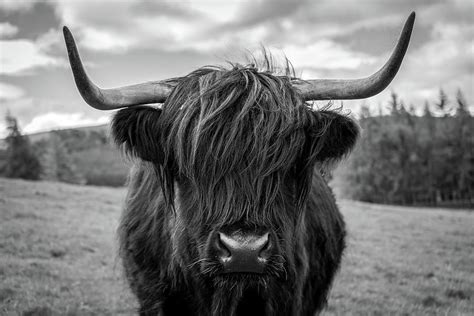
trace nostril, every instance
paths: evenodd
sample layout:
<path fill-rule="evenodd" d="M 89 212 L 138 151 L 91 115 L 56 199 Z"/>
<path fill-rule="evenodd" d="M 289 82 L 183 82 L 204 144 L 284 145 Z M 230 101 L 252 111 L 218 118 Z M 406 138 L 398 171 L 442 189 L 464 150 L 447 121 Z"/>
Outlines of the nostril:
<path fill-rule="evenodd" d="M 218 254 L 217 254 L 219 258 L 223 260 L 231 257 L 231 253 L 230 249 L 226 246 L 222 239 L 221 234 L 222 233 L 219 233 L 217 238 L 216 239 L 215 246 Z"/>
<path fill-rule="evenodd" d="M 260 250 L 258 255 L 259 259 L 261 259 L 265 260 L 269 258 L 271 253 L 271 250 L 272 246 L 270 238 L 268 238 L 268 232 L 265 236 L 266 240 L 264 244 L 262 246 Z"/>

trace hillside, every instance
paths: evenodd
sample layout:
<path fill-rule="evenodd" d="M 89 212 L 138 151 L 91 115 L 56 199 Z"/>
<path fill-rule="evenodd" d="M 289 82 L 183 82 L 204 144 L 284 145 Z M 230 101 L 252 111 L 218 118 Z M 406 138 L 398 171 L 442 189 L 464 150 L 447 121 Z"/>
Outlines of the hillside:
<path fill-rule="evenodd" d="M 103 132 L 107 133 L 109 128 L 109 124 L 102 124 L 104 125 L 88 126 L 73 128 L 69 128 L 57 130 L 58 131 L 70 131 L 72 130 L 86 133 L 95 132 L 99 132 L 99 133 Z M 40 132 L 31 134 L 27 134 L 32 142 L 36 142 L 43 139 L 49 138 L 52 131 L 43 131 L 45 132 Z"/>
<path fill-rule="evenodd" d="M 27 135 L 34 148 L 36 153 L 40 160 L 44 170 L 53 169 L 57 168 L 56 164 L 70 164 L 75 173 L 77 173 L 76 177 L 83 180 L 71 182 L 90 185 L 109 186 L 119 187 L 125 184 L 127 175 L 131 164 L 125 159 L 122 156 L 110 139 L 109 125 L 95 126 L 58 130 Z M 67 157 L 66 161 L 51 161 L 51 153 L 57 151 L 59 147 Z M 4 150 L 0 150 L 0 166 L 6 158 Z M 44 176 L 43 179 L 54 180 L 62 180 L 51 177 Z"/>
<path fill-rule="evenodd" d="M 0 315 L 132 315 L 136 305 L 123 280 L 115 249 L 116 239 L 115 232 L 125 189 L 70 185 L 58 183 L 0 179 Z M 383 206 L 343 200 L 340 204 L 348 226 L 348 245 L 341 271 L 337 277 L 325 315 L 353 314 L 358 315 L 474 315 L 474 238 L 472 231 L 474 216 L 473 212 L 436 209 Z"/>

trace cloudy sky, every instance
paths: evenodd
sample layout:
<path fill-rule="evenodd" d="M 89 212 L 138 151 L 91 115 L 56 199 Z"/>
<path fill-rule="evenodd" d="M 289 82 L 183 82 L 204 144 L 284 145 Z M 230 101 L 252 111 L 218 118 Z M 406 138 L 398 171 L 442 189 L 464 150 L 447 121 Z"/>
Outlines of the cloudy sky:
<path fill-rule="evenodd" d="M 387 59 L 410 12 L 416 10 L 417 16 L 410 46 L 399 73 L 386 91 L 364 102 L 375 108 L 386 106 L 390 91 L 396 91 L 406 103 L 421 109 L 425 100 L 435 103 L 440 87 L 453 99 L 458 88 L 462 89 L 469 104 L 474 104 L 474 1 L 470 0 L 286 0 L 234 0 L 126 1 L 72 0 L 64 1 L 0 0 L 0 116 L 8 110 L 19 119 L 23 131 L 30 133 L 49 129 L 106 123 L 109 119 L 111 112 L 102 112 L 89 108 L 81 99 L 75 87 L 66 58 L 61 28 L 67 24 L 75 36 L 90 76 L 100 87 L 111 87 L 183 75 L 200 66 L 212 64 L 224 64 L 226 60 L 241 61 L 246 52 L 256 52 L 263 45 L 271 50 L 277 57 L 285 54 L 292 62 L 298 74 L 304 78 L 356 78 L 366 76 L 377 70 Z M 344 102 L 345 107 L 356 112 L 362 101 Z M 0 130 L 4 130 L 4 122 L 0 121 Z"/>

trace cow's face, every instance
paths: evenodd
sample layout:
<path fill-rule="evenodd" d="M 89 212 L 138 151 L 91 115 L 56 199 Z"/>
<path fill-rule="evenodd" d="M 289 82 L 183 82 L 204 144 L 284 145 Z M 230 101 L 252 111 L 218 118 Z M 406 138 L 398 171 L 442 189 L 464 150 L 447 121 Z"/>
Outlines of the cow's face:
<path fill-rule="evenodd" d="M 269 280 L 291 280 L 305 252 L 305 205 L 315 164 L 338 159 L 351 149 L 358 135 L 358 129 L 355 123 L 347 117 L 331 111 L 312 111 L 300 98 L 287 77 L 278 77 L 249 68 L 237 68 L 228 71 L 209 69 L 193 73 L 179 82 L 161 110 L 144 107 L 138 107 L 122 110 L 114 117 L 113 130 L 117 142 L 126 147 L 131 154 L 155 163 L 169 207 L 169 225 L 175 258 L 183 271 L 197 271 L 192 274 L 213 281 L 217 287 L 228 281 L 232 282 L 267 285 Z"/>

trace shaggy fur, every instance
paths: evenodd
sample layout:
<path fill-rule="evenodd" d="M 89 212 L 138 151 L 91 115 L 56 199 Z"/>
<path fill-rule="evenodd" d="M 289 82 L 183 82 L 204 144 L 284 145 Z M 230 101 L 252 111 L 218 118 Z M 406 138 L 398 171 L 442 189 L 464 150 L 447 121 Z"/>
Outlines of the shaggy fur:
<path fill-rule="evenodd" d="M 175 88 L 161 109 L 135 107 L 119 111 L 113 121 L 112 128 L 116 142 L 130 155 L 138 158 L 130 177 L 127 201 L 119 230 L 121 255 L 129 283 L 139 301 L 141 314 L 146 315 L 311 315 L 323 309 L 332 279 L 339 266 L 344 246 L 344 222 L 329 188 L 321 176 L 317 166 L 340 159 L 352 149 L 358 136 L 358 127 L 350 118 L 329 110 L 313 111 L 292 86 L 291 68 L 287 67 L 284 75 L 273 75 L 271 63 L 267 58 L 267 70 L 260 71 L 252 65 L 246 67 L 237 65 L 229 69 L 210 67 L 199 69 L 184 77 L 167 81 Z M 277 252 L 270 259 L 263 276 L 240 274 L 222 275 L 222 268 L 209 249 L 210 240 L 222 228 L 246 230 L 263 228 L 271 232 Z"/>

